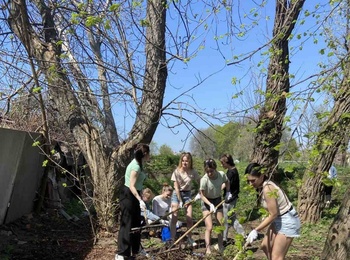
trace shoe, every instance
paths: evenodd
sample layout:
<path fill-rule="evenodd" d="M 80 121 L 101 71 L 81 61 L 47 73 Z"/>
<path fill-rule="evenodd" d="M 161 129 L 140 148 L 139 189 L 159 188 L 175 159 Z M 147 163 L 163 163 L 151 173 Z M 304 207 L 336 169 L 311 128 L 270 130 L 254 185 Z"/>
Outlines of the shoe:
<path fill-rule="evenodd" d="M 187 240 L 189 244 L 193 247 L 196 247 L 197 245 L 197 244 L 192 238 L 188 238 Z"/>
<path fill-rule="evenodd" d="M 124 260 L 124 256 L 116 254 L 115 256 L 115 260 Z"/>
<path fill-rule="evenodd" d="M 139 252 L 139 254 L 148 258 L 151 256 L 143 249 Z"/>

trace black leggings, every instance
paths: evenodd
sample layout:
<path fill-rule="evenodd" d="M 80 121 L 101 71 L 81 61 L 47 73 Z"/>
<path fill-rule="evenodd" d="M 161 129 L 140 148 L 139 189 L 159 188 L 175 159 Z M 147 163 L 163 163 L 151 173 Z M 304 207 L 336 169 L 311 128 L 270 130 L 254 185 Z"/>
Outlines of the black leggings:
<path fill-rule="evenodd" d="M 121 213 L 119 225 L 118 244 L 118 250 L 117 254 L 125 257 L 131 256 L 131 252 L 134 256 L 139 252 L 140 248 L 141 236 L 140 232 L 134 232 L 130 233 L 132 227 L 139 227 L 141 224 L 141 212 L 139 202 L 136 198 L 131 192 L 129 188 L 123 185 L 120 195 L 120 209 Z"/>

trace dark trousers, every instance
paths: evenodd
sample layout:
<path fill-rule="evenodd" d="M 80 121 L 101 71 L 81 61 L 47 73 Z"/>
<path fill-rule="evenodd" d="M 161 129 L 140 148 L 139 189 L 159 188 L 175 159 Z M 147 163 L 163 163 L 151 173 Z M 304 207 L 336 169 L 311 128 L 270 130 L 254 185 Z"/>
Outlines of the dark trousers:
<path fill-rule="evenodd" d="M 139 227 L 141 223 L 141 212 L 139 202 L 136 198 L 131 192 L 129 188 L 124 185 L 120 194 L 120 208 L 121 214 L 119 223 L 120 227 L 118 237 L 118 255 L 127 256 L 135 255 L 139 252 L 140 248 L 141 236 L 140 232 L 134 232 L 130 233 L 132 227 Z"/>

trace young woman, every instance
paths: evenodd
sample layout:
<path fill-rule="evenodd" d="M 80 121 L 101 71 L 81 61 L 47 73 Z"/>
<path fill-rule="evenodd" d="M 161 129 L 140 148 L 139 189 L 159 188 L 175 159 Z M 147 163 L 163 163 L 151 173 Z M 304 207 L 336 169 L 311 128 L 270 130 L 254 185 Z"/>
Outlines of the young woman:
<path fill-rule="evenodd" d="M 226 175 L 228 180 L 230 184 L 230 191 L 233 197 L 229 201 L 225 201 L 223 206 L 224 220 L 225 229 L 223 235 L 223 243 L 226 244 L 227 242 L 229 227 L 233 226 L 237 233 L 242 235 L 244 238 L 245 234 L 243 227 L 236 218 L 236 214 L 231 212 L 233 208 L 235 208 L 240 190 L 240 183 L 239 174 L 232 157 L 230 154 L 223 154 L 220 159 L 223 168 L 227 170 Z M 229 211 L 231 215 L 228 216 Z M 224 196 L 227 194 L 224 192 Z"/>
<path fill-rule="evenodd" d="M 210 212 L 215 213 L 215 218 L 217 223 L 221 223 L 223 216 L 223 205 L 218 206 L 222 200 L 221 193 L 223 183 L 226 188 L 226 199 L 230 199 L 231 195 L 229 189 L 229 183 L 226 174 L 222 172 L 218 172 L 216 169 L 217 167 L 216 163 L 213 159 L 209 159 L 204 162 L 204 169 L 206 174 L 201 178 L 200 183 L 200 194 L 202 201 L 201 205 L 203 213 L 203 216 L 207 216 L 205 219 L 205 223 L 206 229 L 205 234 L 206 254 L 211 254 L 211 233 L 213 228 L 213 224 L 212 217 Z M 219 251 L 222 252 L 223 250 L 223 240 L 222 233 L 218 233 L 218 243 Z"/>
<path fill-rule="evenodd" d="M 170 207 L 171 203 L 171 197 L 173 193 L 173 188 L 169 185 L 166 182 L 163 186 L 161 194 L 153 198 L 152 205 L 153 213 L 161 217 L 165 215 L 168 211 Z"/>
<path fill-rule="evenodd" d="M 247 243 L 251 243 L 258 237 L 258 232 L 267 227 L 267 233 L 263 240 L 261 247 L 269 260 L 277 260 L 284 259 L 291 244 L 294 237 L 298 237 L 300 234 L 300 221 L 296 211 L 284 192 L 273 182 L 269 180 L 263 172 L 263 167 L 257 163 L 250 163 L 247 167 L 245 172 L 248 183 L 256 189 L 259 194 L 259 203 L 270 213 L 256 228 L 251 231 L 246 240 Z"/>
<path fill-rule="evenodd" d="M 181 154 L 178 166 L 173 173 L 171 179 L 174 183 L 175 192 L 173 194 L 171 200 L 171 211 L 176 211 L 172 214 L 171 221 L 171 232 L 172 240 L 175 240 L 176 232 L 176 225 L 178 218 L 178 213 L 177 208 L 182 208 L 185 204 L 191 200 L 191 196 L 192 182 L 195 181 L 199 183 L 200 177 L 198 173 L 193 169 L 192 158 L 191 154 L 189 152 L 185 152 Z M 186 220 L 188 229 L 193 226 L 192 213 L 192 205 L 190 204 L 186 206 Z M 192 239 L 190 232 L 188 235 L 188 242 L 193 246 L 197 245 Z"/>
<path fill-rule="evenodd" d="M 141 237 L 139 232 L 130 232 L 132 227 L 139 227 L 141 222 L 141 210 L 146 208 L 145 202 L 142 200 L 141 193 L 146 175 L 143 170 L 143 164 L 150 159 L 150 150 L 148 144 L 138 144 L 134 151 L 134 158 L 128 166 L 127 166 L 125 174 L 125 182 L 120 192 L 120 210 L 121 214 L 120 219 L 120 228 L 118 236 L 118 250 L 115 259 L 118 260 L 122 260 L 131 256 L 139 253 Z"/>

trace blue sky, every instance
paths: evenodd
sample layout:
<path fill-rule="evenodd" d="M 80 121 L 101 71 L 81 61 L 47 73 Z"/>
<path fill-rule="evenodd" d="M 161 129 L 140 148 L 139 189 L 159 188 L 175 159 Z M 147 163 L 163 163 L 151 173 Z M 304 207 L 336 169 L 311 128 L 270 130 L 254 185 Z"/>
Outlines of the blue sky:
<path fill-rule="evenodd" d="M 242 99 L 232 99 L 232 96 L 241 90 L 253 92 L 255 86 L 250 86 L 251 72 L 258 71 L 257 63 L 260 61 L 261 57 L 259 53 L 239 66 L 226 66 L 226 59 L 230 59 L 233 55 L 237 55 L 251 51 L 265 43 L 271 35 L 271 30 L 273 21 L 274 1 L 269 1 L 270 3 L 263 9 L 259 13 L 262 19 L 259 22 L 259 26 L 255 27 L 250 33 L 241 40 L 237 40 L 230 46 L 221 46 L 225 59 L 221 54 L 215 50 L 215 42 L 213 38 L 207 37 L 205 47 L 198 56 L 186 64 L 179 62 L 173 67 L 168 79 L 169 84 L 166 91 L 164 104 L 185 89 L 188 89 L 197 84 L 199 75 L 202 79 L 215 72 L 216 72 L 197 88 L 190 92 L 200 108 L 204 108 L 208 112 L 215 110 L 224 112 L 238 110 L 242 107 Z M 291 67 L 291 73 L 296 73 L 296 78 L 294 82 L 318 71 L 317 64 L 320 60 L 319 50 L 322 43 L 314 44 L 313 38 L 309 38 L 303 46 L 303 51 L 292 50 L 290 54 L 295 53 L 292 58 Z M 189 150 L 189 139 L 187 139 L 189 132 L 183 125 L 171 130 L 170 130 L 160 124 L 153 139 L 159 147 L 164 144 L 169 146 L 176 152 L 183 150 Z M 316 30 L 313 25 L 315 18 L 308 17 L 307 22 L 301 26 L 298 25 L 294 33 L 304 33 L 307 29 Z M 197 128 L 208 128 L 206 124 L 194 116 L 190 116 L 190 120 L 194 121 Z M 240 3 L 241 13 L 244 10 L 249 11 L 252 7 L 249 0 L 248 3 Z M 232 77 L 242 78 L 241 84 L 235 85 L 231 83 Z M 290 46 L 298 45 L 307 38 L 303 37 L 301 40 L 296 40 Z M 308 82 L 303 83 L 293 90 L 305 88 Z M 183 101 L 193 103 L 192 99 L 184 98 Z M 312 9 L 315 4 L 314 2 L 305 8 Z M 227 29 L 223 27 L 218 29 L 223 32 Z M 270 20 L 263 19 L 269 15 Z M 212 119 L 211 123 L 219 123 Z M 264 78 L 262 77 L 262 84 L 264 84 Z"/>

